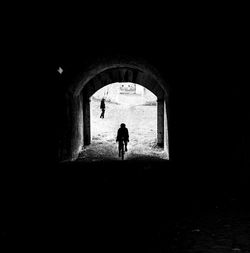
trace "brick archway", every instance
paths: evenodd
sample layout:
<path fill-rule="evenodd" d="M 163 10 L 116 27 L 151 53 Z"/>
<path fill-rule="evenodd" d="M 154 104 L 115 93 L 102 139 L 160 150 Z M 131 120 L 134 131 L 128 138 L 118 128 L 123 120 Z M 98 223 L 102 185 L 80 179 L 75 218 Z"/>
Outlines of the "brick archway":
<path fill-rule="evenodd" d="M 96 91 L 109 84 L 117 82 L 130 82 L 139 84 L 152 92 L 157 98 L 157 142 L 159 146 L 164 147 L 165 151 L 169 154 L 168 134 L 168 123 L 167 119 L 168 105 L 168 94 L 167 83 L 162 79 L 160 75 L 153 67 L 148 65 L 148 64 L 125 60 L 108 62 L 104 61 L 92 66 L 86 71 L 77 77 L 68 90 L 68 94 L 71 114 L 71 131 L 70 129 L 71 136 L 70 140 L 71 148 L 71 159 L 76 159 L 83 145 L 89 145 L 91 141 L 91 131 L 90 108 L 90 98 Z"/>

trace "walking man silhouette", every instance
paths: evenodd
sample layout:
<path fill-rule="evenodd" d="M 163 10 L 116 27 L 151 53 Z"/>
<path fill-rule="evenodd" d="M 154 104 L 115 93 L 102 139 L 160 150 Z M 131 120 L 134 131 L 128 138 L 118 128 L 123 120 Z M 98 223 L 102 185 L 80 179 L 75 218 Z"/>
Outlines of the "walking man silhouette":
<path fill-rule="evenodd" d="M 100 108 L 102 111 L 101 116 L 100 114 L 100 118 L 104 118 L 105 108 L 105 100 L 106 99 L 102 98 L 100 106 Z"/>

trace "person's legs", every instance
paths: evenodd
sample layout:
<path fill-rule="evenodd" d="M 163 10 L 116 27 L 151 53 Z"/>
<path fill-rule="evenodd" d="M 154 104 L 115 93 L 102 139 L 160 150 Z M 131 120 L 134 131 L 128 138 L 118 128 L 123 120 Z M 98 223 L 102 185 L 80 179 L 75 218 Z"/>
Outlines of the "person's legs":
<path fill-rule="evenodd" d="M 123 142 L 119 141 L 118 148 L 119 154 L 119 158 L 121 155 L 120 153 L 122 148 L 122 143 Z"/>
<path fill-rule="evenodd" d="M 127 141 L 124 141 L 125 145 L 125 151 L 129 151 L 127 149 Z"/>
<path fill-rule="evenodd" d="M 104 118 L 104 112 L 106 111 L 102 109 L 102 112 L 100 118 Z"/>

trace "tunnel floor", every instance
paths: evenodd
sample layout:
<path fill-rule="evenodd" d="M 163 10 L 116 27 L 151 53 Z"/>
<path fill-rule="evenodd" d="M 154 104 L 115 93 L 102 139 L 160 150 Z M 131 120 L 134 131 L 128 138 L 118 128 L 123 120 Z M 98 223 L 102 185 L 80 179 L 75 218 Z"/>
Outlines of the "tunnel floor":
<path fill-rule="evenodd" d="M 220 178 L 216 181 L 212 176 L 204 181 L 182 171 L 181 177 L 179 168 L 169 161 L 164 161 L 165 167 L 156 161 L 151 163 L 151 169 L 143 169 L 145 164 L 133 162 L 128 166 L 129 161 L 112 163 L 116 170 L 103 169 L 100 163 L 81 163 L 74 162 L 60 164 L 57 171 L 43 174 L 41 170 L 37 178 L 29 181 L 19 177 L 13 184 L 13 175 L 9 186 L 13 191 L 13 197 L 9 193 L 8 198 L 12 205 L 5 217 L 9 222 L 7 230 L 2 230 L 1 243 L 11 252 L 24 248 L 34 252 L 38 248 L 55 251 L 65 250 L 70 252 L 82 250 L 89 252 L 96 252 L 103 251 L 112 252 L 199 253 L 209 253 L 250 252 L 250 213 L 248 191 L 238 185 L 222 184 Z M 24 191 L 24 183 L 28 190 Z M 5 208 L 10 206 L 5 204 Z"/>
<path fill-rule="evenodd" d="M 89 146 L 85 147 L 83 151 L 79 154 L 78 161 L 98 161 L 117 160 L 121 160 L 121 157 L 118 156 L 118 144 L 113 140 L 111 141 L 93 141 Z M 168 158 L 165 152 L 162 148 L 158 148 L 156 144 L 153 143 L 152 146 L 146 145 L 134 145 L 132 140 L 128 145 L 128 150 L 125 154 L 125 160 L 164 160 Z"/>

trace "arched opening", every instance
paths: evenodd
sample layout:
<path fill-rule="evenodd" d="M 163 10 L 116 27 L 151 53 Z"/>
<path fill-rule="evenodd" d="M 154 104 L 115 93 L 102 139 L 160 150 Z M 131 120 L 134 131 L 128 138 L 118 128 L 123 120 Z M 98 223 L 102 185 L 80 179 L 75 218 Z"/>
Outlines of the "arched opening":
<path fill-rule="evenodd" d="M 126 160 L 151 159 L 168 159 L 168 155 L 166 151 L 157 144 L 157 98 L 151 91 L 140 85 L 128 82 L 117 82 L 105 86 L 94 93 L 90 99 L 90 126 L 90 138 L 91 144 L 84 147 L 83 151 L 79 154 L 79 159 L 88 161 L 111 160 L 115 160 L 119 159 L 118 154 L 118 146 L 116 142 L 117 131 L 121 123 L 125 123 L 129 131 L 129 137 L 128 151 L 126 154 Z M 102 99 L 105 99 L 105 109 L 103 113 L 100 107 Z"/>
<path fill-rule="evenodd" d="M 83 147 L 85 147 L 91 143 L 91 102 L 90 98 L 99 90 L 108 85 L 114 83 L 123 83 L 138 84 L 149 90 L 151 92 L 157 97 L 157 134 L 156 138 L 158 147 L 163 148 L 167 159 L 169 159 L 168 125 L 167 121 L 168 103 L 168 97 L 167 86 L 165 82 L 155 70 L 150 66 L 136 62 L 127 62 L 118 61 L 120 62 L 100 63 L 86 71 L 73 82 L 68 91 L 69 108 L 69 112 L 68 112 L 70 120 L 69 125 L 71 125 L 70 148 L 71 159 L 76 159 Z"/>

